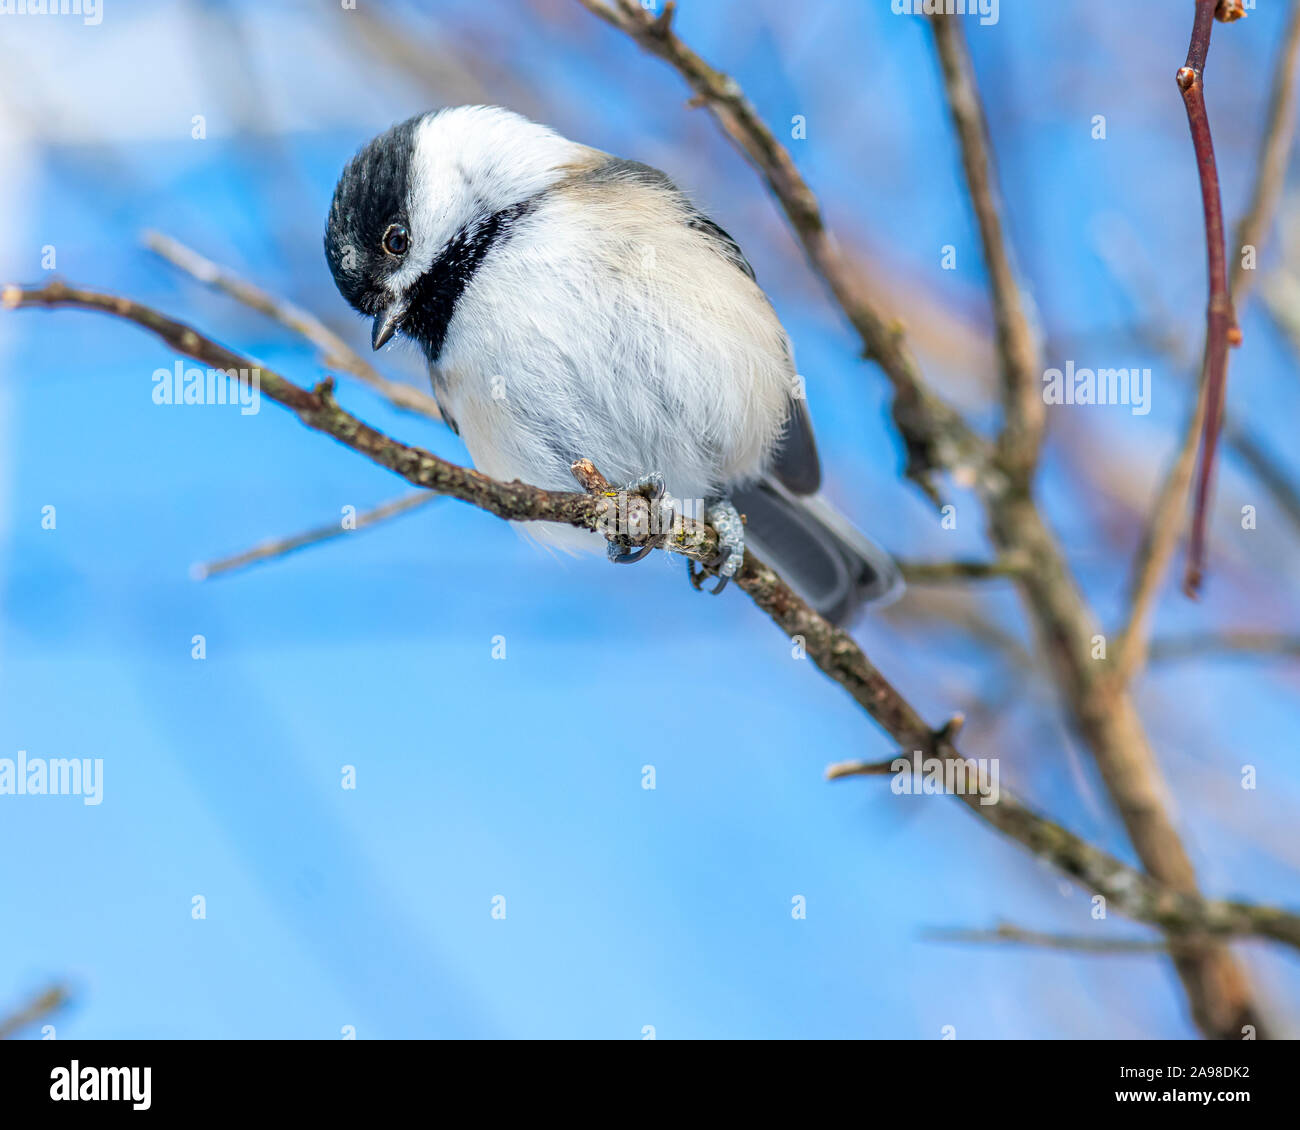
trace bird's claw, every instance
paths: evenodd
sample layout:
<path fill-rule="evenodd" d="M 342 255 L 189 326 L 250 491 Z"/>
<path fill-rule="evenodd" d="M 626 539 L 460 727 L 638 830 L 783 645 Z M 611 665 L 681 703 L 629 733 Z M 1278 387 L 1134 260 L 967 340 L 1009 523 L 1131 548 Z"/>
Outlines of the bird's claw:
<path fill-rule="evenodd" d="M 718 552 L 709 560 L 702 563 L 702 569 L 697 573 L 694 560 L 688 558 L 688 577 L 693 587 L 698 591 L 703 591 L 702 584 L 706 576 L 715 575 L 720 579 L 710 593 L 717 595 L 722 592 L 739 569 L 744 557 L 744 523 L 741 516 L 729 499 L 724 498 L 716 501 L 706 507 L 705 518 L 718 534 Z"/>
<path fill-rule="evenodd" d="M 687 558 L 688 576 L 689 581 L 696 591 L 703 592 L 703 581 L 712 575 L 716 575 L 715 570 L 717 565 L 722 559 L 721 555 L 716 555 L 710 561 L 702 563 L 702 567 L 697 572 L 695 559 Z M 730 576 L 719 576 L 718 582 L 710 591 L 711 595 L 718 595 L 725 589 L 730 580 Z"/>
<path fill-rule="evenodd" d="M 658 501 L 663 498 L 666 492 L 666 483 L 663 475 L 657 472 L 643 476 L 634 484 L 626 488 L 628 493 L 635 493 L 652 501 Z"/>
<path fill-rule="evenodd" d="M 654 545 L 645 545 L 635 550 L 625 551 L 615 543 L 609 541 L 607 552 L 610 561 L 616 564 L 633 564 L 638 562 L 648 555 L 653 549 Z"/>

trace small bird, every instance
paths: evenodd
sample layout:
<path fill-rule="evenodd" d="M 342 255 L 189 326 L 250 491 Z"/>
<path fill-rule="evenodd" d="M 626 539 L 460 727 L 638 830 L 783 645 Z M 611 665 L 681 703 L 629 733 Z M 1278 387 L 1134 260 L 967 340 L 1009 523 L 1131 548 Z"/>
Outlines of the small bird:
<path fill-rule="evenodd" d="M 704 517 L 719 532 L 718 590 L 741 565 L 746 538 L 823 616 L 842 624 L 867 602 L 895 595 L 902 585 L 894 562 L 819 497 L 822 470 L 789 338 L 737 243 L 657 169 L 567 140 L 552 130 L 505 109 L 470 105 L 417 115 L 373 139 L 346 165 L 334 192 L 325 235 L 325 253 L 338 290 L 354 309 L 373 320 L 372 345 L 377 351 L 397 333 L 417 343 L 429 362 L 434 396 L 481 473 L 555 490 L 572 489 L 571 465 L 587 457 L 612 483 L 703 504 Z M 599 546 L 599 534 L 532 522 L 534 536 L 562 547 Z M 612 560 L 633 562 L 648 553 L 606 542 Z"/>

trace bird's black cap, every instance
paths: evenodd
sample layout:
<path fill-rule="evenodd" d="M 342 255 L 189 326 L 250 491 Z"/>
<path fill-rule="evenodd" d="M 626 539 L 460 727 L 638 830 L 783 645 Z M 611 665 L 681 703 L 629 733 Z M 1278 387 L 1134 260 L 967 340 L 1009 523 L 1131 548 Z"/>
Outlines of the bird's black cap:
<path fill-rule="evenodd" d="M 389 297 L 381 285 L 385 277 L 399 265 L 382 248 L 383 235 L 392 224 L 408 225 L 407 192 L 417 129 L 423 119 L 423 113 L 390 128 L 363 147 L 346 166 L 335 189 L 329 213 L 324 242 L 326 257 L 337 287 L 346 300 L 359 312 L 372 316 L 381 313 Z"/>

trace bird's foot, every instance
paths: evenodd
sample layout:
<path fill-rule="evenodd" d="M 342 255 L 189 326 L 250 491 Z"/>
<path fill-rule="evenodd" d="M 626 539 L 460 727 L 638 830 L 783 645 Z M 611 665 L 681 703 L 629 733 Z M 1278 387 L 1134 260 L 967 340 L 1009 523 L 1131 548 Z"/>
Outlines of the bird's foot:
<path fill-rule="evenodd" d="M 714 595 L 721 593 L 738 570 L 743 561 L 745 544 L 743 519 L 729 498 L 721 498 L 708 505 L 705 511 L 705 520 L 717 532 L 719 541 L 718 550 L 714 557 L 703 563 L 703 568 L 697 573 L 694 560 L 688 558 L 688 576 L 691 584 L 699 591 L 706 576 L 715 575 L 719 578 L 718 583 L 711 591 Z"/>
<path fill-rule="evenodd" d="M 645 545 L 635 549 L 628 549 L 611 540 L 607 545 L 607 557 L 614 564 L 633 564 L 643 560 L 655 547 L 651 545 Z"/>
<path fill-rule="evenodd" d="M 623 502 L 618 508 L 619 524 L 616 536 L 607 542 L 607 555 L 610 561 L 617 564 L 632 564 L 641 561 L 655 548 L 663 543 L 667 534 L 673 528 L 675 516 L 674 500 L 666 494 L 665 480 L 661 474 L 653 473 L 642 477 L 635 482 L 622 488 L 618 493 L 625 496 L 638 495 L 650 504 L 648 514 Z M 648 519 L 649 529 L 641 529 L 642 519 Z M 634 546 L 647 536 L 651 539 Z"/>

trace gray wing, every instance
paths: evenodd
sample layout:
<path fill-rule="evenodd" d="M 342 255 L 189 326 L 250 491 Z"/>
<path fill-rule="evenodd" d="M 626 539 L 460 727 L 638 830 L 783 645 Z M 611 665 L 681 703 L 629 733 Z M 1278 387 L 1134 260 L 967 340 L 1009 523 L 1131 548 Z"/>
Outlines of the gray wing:
<path fill-rule="evenodd" d="M 821 484 L 821 471 L 819 457 L 805 398 L 791 396 L 790 401 L 790 412 L 785 432 L 772 464 L 771 472 L 776 479 L 793 494 L 802 496 L 817 493 Z"/>
<path fill-rule="evenodd" d="M 772 464 L 771 472 L 780 483 L 795 495 L 810 495 L 817 492 L 821 484 L 820 461 L 806 400 L 792 395 L 789 401 L 789 412 L 785 432 Z M 695 209 L 689 222 L 691 226 L 707 232 L 712 236 L 725 256 L 756 282 L 755 273 L 736 242 L 725 230 Z"/>
<path fill-rule="evenodd" d="M 741 270 L 752 280 L 756 282 L 756 276 L 751 264 L 747 260 L 736 241 L 721 227 L 692 205 L 688 205 L 691 210 L 687 223 L 693 228 L 705 232 L 711 236 L 720 251 L 730 262 Z"/>

